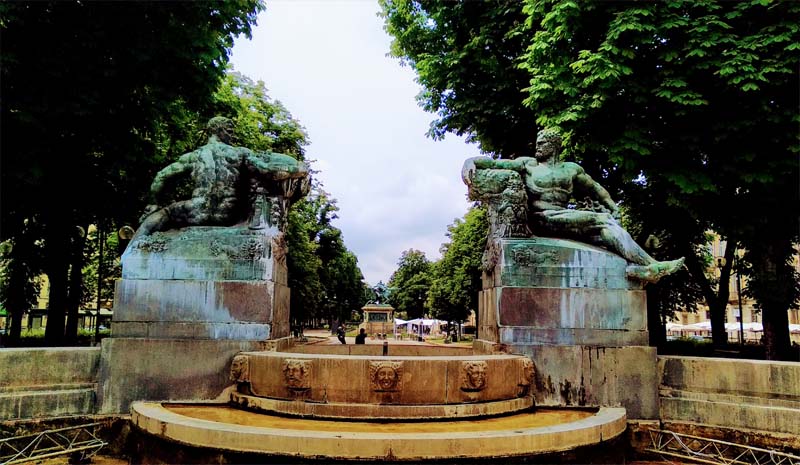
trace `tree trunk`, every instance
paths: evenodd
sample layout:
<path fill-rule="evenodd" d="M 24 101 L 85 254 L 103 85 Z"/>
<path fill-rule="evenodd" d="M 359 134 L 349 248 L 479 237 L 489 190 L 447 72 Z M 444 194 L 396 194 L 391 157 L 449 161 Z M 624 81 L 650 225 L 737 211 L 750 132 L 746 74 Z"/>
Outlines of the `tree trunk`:
<path fill-rule="evenodd" d="M 83 293 L 83 283 L 84 247 L 86 239 L 86 233 L 82 235 L 76 234 L 71 244 L 69 280 L 67 302 L 67 316 L 64 342 L 68 345 L 75 345 L 77 342 L 77 338 L 79 314 L 79 309 Z M 85 226 L 82 231 L 87 231 Z"/>
<path fill-rule="evenodd" d="M 720 268 L 720 276 L 718 284 L 717 295 L 716 301 L 714 307 L 710 307 L 711 316 L 712 340 L 715 348 L 724 348 L 727 344 L 727 333 L 725 327 L 725 321 L 727 306 L 730 295 L 730 280 L 734 257 L 735 257 L 735 242 L 728 239 L 724 256 L 726 263 Z"/>
<path fill-rule="evenodd" d="M 69 246 L 69 239 L 58 224 L 49 223 L 45 242 L 47 262 L 46 273 L 49 280 L 49 297 L 46 329 L 45 330 L 45 343 L 49 346 L 60 346 L 64 344 L 65 318 L 65 313 L 67 302 L 68 267 L 69 263 L 67 251 Z"/>
<path fill-rule="evenodd" d="M 790 240 L 783 241 L 773 238 L 765 238 L 758 243 L 752 245 L 752 249 L 748 250 L 747 257 L 752 266 L 751 274 L 748 288 L 757 301 L 762 311 L 766 354 L 767 360 L 792 360 L 791 348 L 788 327 L 788 310 L 797 297 L 797 276 L 789 263 L 794 251 Z"/>
<path fill-rule="evenodd" d="M 20 308 L 17 308 L 13 310 L 9 310 L 11 317 L 11 324 L 9 330 L 8 338 L 6 340 L 5 345 L 9 347 L 14 347 L 19 346 L 20 342 L 21 334 L 21 326 L 22 320 L 24 313 L 24 309 Z"/>
<path fill-rule="evenodd" d="M 787 309 L 781 305 L 762 305 L 763 319 L 763 326 L 765 339 L 766 359 L 771 360 L 798 361 L 793 358 L 791 351 Z"/>
<path fill-rule="evenodd" d="M 712 341 L 715 348 L 723 348 L 727 343 L 727 333 L 724 326 L 725 316 L 729 295 L 729 286 L 735 248 L 733 241 L 728 239 L 725 254 L 726 264 L 720 268 L 720 276 L 716 292 L 707 278 L 705 266 L 692 250 L 688 250 L 686 264 L 691 274 L 699 283 L 709 309 L 712 329 Z"/>
<path fill-rule="evenodd" d="M 650 346 L 663 348 L 666 342 L 666 329 L 662 317 L 659 306 L 654 303 L 655 298 L 649 287 L 646 287 L 647 303 L 647 318 L 649 338 L 649 344 Z"/>

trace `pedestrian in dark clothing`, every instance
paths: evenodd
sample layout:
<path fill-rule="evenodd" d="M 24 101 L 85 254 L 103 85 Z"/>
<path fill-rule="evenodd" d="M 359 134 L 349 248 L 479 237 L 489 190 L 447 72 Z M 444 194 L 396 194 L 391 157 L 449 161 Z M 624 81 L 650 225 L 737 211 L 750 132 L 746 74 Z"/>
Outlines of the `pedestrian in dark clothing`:
<path fill-rule="evenodd" d="M 339 324 L 337 331 L 337 337 L 339 341 L 343 344 L 346 344 L 345 336 L 345 332 L 343 326 Z"/>
<path fill-rule="evenodd" d="M 365 340 L 367 335 L 364 328 L 361 328 L 359 333 L 355 338 L 355 344 L 365 344 Z"/>

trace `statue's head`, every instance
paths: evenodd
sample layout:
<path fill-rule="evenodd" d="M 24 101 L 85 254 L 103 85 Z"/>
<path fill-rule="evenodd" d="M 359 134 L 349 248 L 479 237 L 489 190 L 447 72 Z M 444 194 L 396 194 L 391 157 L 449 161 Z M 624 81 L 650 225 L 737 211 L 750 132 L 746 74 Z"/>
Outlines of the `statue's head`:
<path fill-rule="evenodd" d="M 535 159 L 540 160 L 547 160 L 551 158 L 557 157 L 560 153 L 562 146 L 562 140 L 560 134 L 556 129 L 542 129 L 537 135 Z"/>
<path fill-rule="evenodd" d="M 234 131 L 234 123 L 230 118 L 218 116 L 210 119 L 207 125 L 207 129 L 209 134 L 209 137 L 214 136 L 221 142 L 228 144 L 231 142 Z"/>

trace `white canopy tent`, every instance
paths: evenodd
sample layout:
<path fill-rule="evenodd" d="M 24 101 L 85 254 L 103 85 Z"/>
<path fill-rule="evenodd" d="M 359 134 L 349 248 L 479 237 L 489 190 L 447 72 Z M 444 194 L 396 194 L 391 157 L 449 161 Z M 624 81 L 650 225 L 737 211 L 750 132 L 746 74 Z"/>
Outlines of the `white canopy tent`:
<path fill-rule="evenodd" d="M 415 319 L 405 321 L 407 332 L 410 333 L 415 333 L 414 326 L 418 327 L 416 333 L 419 334 L 419 329 L 422 328 L 423 330 L 427 329 L 431 333 L 438 331 L 441 324 L 446 322 L 436 319 L 430 319 L 419 318 Z"/>

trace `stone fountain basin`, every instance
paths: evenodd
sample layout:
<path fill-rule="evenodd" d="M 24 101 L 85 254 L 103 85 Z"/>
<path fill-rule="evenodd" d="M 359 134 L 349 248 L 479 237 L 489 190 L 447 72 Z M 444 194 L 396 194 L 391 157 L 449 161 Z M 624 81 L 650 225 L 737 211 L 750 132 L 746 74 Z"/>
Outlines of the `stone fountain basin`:
<path fill-rule="evenodd" d="M 573 409 L 540 409 L 533 413 L 523 413 L 500 417 L 465 421 L 382 422 L 313 420 L 261 414 L 244 411 L 221 405 L 179 404 L 137 402 L 132 405 L 132 423 L 145 432 L 172 442 L 224 451 L 309 458 L 376 460 L 380 459 L 402 461 L 465 458 L 520 457 L 563 451 L 607 441 L 621 434 L 626 428 L 625 408 Z"/>
<path fill-rule="evenodd" d="M 244 352 L 237 355 L 237 360 L 247 359 L 247 374 L 231 396 L 231 402 L 247 409 L 321 418 L 382 418 L 386 419 L 419 418 L 425 419 L 496 415 L 527 409 L 533 405 L 530 389 L 534 374 L 532 362 L 525 356 L 503 354 L 479 355 L 466 353 L 432 356 L 402 355 L 406 349 L 402 346 L 392 346 L 391 355 L 383 356 L 378 354 L 353 355 L 295 352 Z M 415 354 L 417 349 L 407 346 Z"/>

